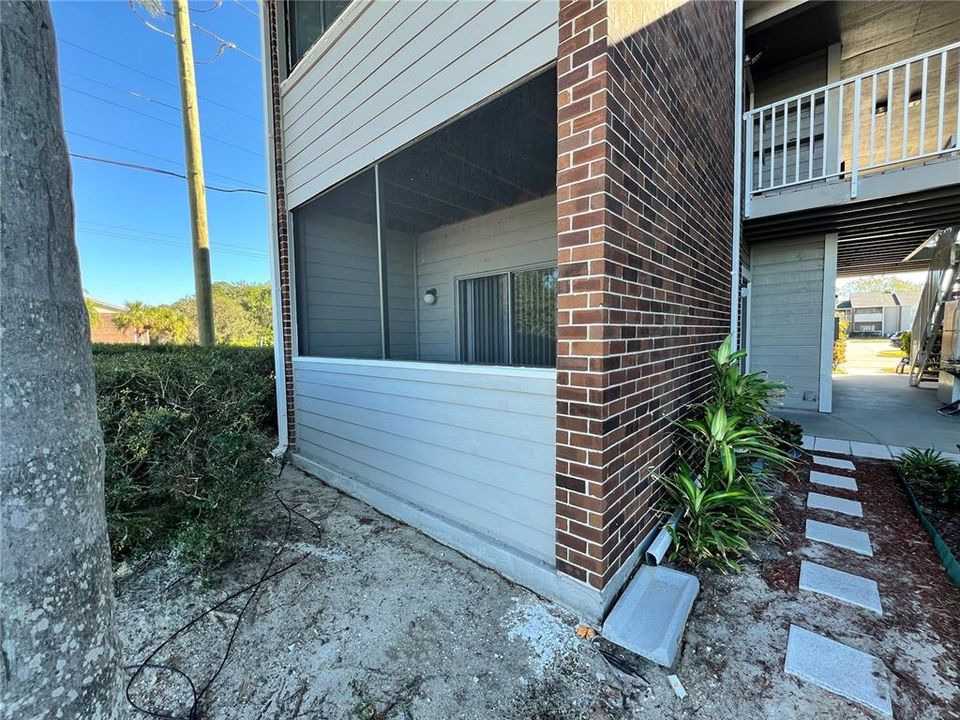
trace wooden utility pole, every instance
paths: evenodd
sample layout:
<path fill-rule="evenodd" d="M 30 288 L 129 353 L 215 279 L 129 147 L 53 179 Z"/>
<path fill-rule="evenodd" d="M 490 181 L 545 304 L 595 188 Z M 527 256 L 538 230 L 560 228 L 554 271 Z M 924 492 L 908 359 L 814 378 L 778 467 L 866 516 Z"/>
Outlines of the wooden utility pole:
<path fill-rule="evenodd" d="M 210 256 L 207 223 L 207 215 L 204 177 L 190 19 L 187 0 L 172 0 L 179 70 L 185 149 L 186 166 L 188 182 L 195 283 L 195 294 L 200 345 L 213 345 L 215 341 L 213 317 Z"/>

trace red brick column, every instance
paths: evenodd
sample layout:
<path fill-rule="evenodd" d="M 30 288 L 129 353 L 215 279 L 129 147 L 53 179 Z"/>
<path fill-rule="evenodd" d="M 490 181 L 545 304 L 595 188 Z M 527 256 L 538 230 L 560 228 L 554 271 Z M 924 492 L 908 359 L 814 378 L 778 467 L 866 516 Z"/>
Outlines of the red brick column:
<path fill-rule="evenodd" d="M 657 523 L 661 492 L 652 475 L 671 460 L 671 423 L 689 404 L 705 398 L 709 349 L 719 344 L 728 330 L 732 226 L 734 29 L 735 15 L 733 2 L 679 4 L 670 2 L 561 2 L 558 65 L 558 305 L 557 568 L 602 590 Z"/>
<path fill-rule="evenodd" d="M 294 397 L 292 355 L 292 325 L 289 245 L 283 164 L 282 121 L 279 86 L 281 61 L 277 31 L 277 3 L 273 0 L 268 0 L 264 3 L 269 31 L 270 86 L 273 132 L 274 177 L 276 201 L 276 234 L 278 246 L 282 336 L 273 340 L 282 343 L 285 383 L 287 426 L 287 443 L 292 448 L 296 442 L 296 428 L 294 420 Z"/>

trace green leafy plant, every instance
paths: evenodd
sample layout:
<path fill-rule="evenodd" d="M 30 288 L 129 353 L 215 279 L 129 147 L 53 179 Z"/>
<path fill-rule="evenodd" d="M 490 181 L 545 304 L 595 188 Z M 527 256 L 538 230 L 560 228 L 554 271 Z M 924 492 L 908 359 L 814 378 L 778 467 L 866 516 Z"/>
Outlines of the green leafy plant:
<path fill-rule="evenodd" d="M 270 480 L 269 451 L 275 440 L 275 382 L 272 349 L 171 345 L 135 346 L 94 346 L 94 368 L 98 394 L 98 412 L 105 438 L 105 491 L 109 532 L 114 560 L 135 559 L 151 551 L 170 554 L 189 564 L 211 567 L 231 557 L 241 544 L 248 524 L 248 508 Z"/>
<path fill-rule="evenodd" d="M 785 384 L 767 379 L 766 374 L 761 372 L 745 373 L 741 367 L 741 361 L 748 355 L 744 350 L 733 351 L 731 338 L 727 337 L 717 349 L 709 352 L 713 367 L 713 403 L 723 407 L 729 414 L 751 419 L 767 417 L 769 403 L 783 395 L 786 389 Z"/>
<path fill-rule="evenodd" d="M 753 555 L 749 540 L 759 536 L 773 536 L 777 534 L 776 522 L 769 511 L 769 502 L 748 490 L 728 483 L 724 479 L 709 475 L 697 477 L 689 466 L 681 460 L 675 472 L 660 478 L 671 500 L 685 508 L 685 515 L 675 528 L 667 526 L 674 542 L 673 559 L 682 559 L 694 566 L 708 565 L 724 571 L 741 569 L 738 560 L 743 555 Z"/>
<path fill-rule="evenodd" d="M 676 422 L 679 429 L 677 444 L 679 458 L 676 470 L 660 477 L 670 503 L 683 507 L 684 515 L 671 533 L 675 541 L 674 556 L 695 565 L 706 564 L 725 570 L 739 570 L 738 558 L 751 554 L 750 541 L 758 536 L 775 537 L 779 533 L 769 491 L 779 473 L 792 471 L 796 463 L 789 453 L 793 446 L 779 441 L 770 428 L 777 421 L 769 415 L 768 404 L 785 391 L 785 385 L 768 380 L 763 373 L 744 373 L 741 368 L 744 351 L 732 351 L 732 343 L 729 337 L 710 355 L 713 365 L 711 401 L 693 408 L 692 417 Z"/>
<path fill-rule="evenodd" d="M 911 331 L 905 331 L 900 334 L 899 342 L 901 351 L 905 357 L 909 357 L 911 350 L 911 343 L 912 335 Z"/>
<path fill-rule="evenodd" d="M 832 348 L 832 369 L 835 371 L 839 370 L 846 360 L 847 343 L 849 331 L 849 321 L 841 317 L 838 322 L 838 332 Z"/>
<path fill-rule="evenodd" d="M 960 465 L 944 457 L 942 453 L 933 449 L 925 449 L 911 448 L 899 456 L 897 464 L 901 472 L 907 480 L 932 488 L 941 493 L 941 502 L 948 503 L 960 500 Z"/>
<path fill-rule="evenodd" d="M 794 461 L 777 446 L 770 443 L 762 425 L 758 422 L 748 420 L 738 415 L 728 415 L 725 406 L 711 403 L 704 406 L 702 418 L 679 421 L 678 425 L 685 430 L 690 441 L 685 444 L 688 457 L 699 464 L 704 475 L 714 474 L 718 467 L 728 485 L 738 480 L 747 483 L 763 471 L 758 466 L 762 465 L 774 471 L 793 467 Z"/>
<path fill-rule="evenodd" d="M 768 433 L 774 440 L 781 449 L 789 453 L 800 448 L 802 444 L 803 429 L 799 424 L 784 418 L 771 418 L 766 424 L 766 429 Z"/>

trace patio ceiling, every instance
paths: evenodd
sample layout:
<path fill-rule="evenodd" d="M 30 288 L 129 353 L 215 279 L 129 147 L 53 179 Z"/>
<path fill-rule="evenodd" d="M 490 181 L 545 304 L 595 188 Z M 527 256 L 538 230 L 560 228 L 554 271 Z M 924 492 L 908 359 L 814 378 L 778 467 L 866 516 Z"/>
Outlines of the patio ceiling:
<path fill-rule="evenodd" d="M 837 232 L 839 236 L 837 277 L 901 272 L 926 269 L 928 262 L 922 258 L 903 261 L 934 232 L 945 226 L 960 223 L 960 184 L 922 193 L 800 212 L 746 221 L 744 227 L 745 238 L 750 242 L 791 238 L 820 233 Z"/>
<path fill-rule="evenodd" d="M 384 227 L 402 232 L 421 233 L 555 193 L 557 164 L 556 74 L 552 68 L 446 126 L 422 138 L 380 164 Z M 375 185 L 372 171 L 367 171 L 344 184 L 335 192 L 312 201 L 323 206 L 324 212 L 371 225 L 375 223 Z"/>

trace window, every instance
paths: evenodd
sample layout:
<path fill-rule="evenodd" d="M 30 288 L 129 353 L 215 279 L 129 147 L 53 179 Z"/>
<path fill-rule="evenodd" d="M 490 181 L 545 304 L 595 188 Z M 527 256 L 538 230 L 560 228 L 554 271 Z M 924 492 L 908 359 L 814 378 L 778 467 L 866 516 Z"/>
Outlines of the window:
<path fill-rule="evenodd" d="M 287 28 L 288 72 L 292 70 L 307 51 L 329 28 L 350 3 L 350 0 L 286 0 L 285 13 Z"/>
<path fill-rule="evenodd" d="M 458 285 L 460 358 L 463 362 L 552 367 L 556 361 L 556 308 L 557 268 L 541 268 L 459 280 Z"/>

